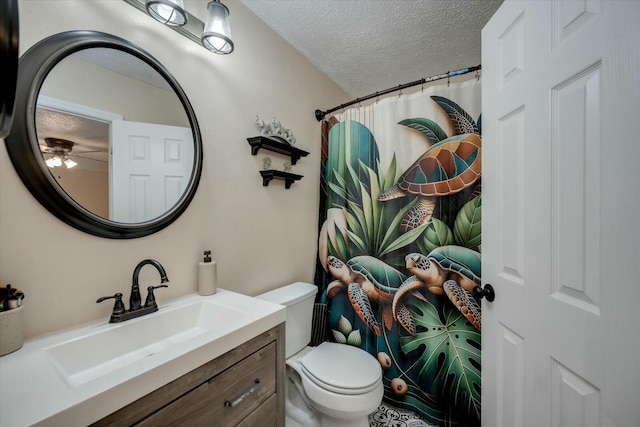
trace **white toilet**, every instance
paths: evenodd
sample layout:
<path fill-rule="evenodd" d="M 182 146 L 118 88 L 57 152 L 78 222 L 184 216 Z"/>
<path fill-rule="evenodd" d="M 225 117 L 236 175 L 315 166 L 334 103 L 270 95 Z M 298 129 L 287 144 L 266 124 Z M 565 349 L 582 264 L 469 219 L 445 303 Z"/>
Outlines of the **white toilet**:
<path fill-rule="evenodd" d="M 313 307 L 317 287 L 307 283 L 298 282 L 257 296 L 262 299 L 287 306 L 286 335 L 287 394 L 286 399 L 286 427 L 368 427 L 368 414 L 372 413 L 380 404 L 383 396 L 382 369 L 377 360 L 364 350 L 349 345 L 325 342 L 316 347 L 310 347 Z"/>

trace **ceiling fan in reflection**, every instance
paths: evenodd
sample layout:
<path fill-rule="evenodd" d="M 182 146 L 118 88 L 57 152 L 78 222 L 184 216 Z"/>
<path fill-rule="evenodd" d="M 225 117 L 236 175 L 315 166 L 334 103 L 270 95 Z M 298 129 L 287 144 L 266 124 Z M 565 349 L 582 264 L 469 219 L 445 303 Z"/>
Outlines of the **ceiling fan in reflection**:
<path fill-rule="evenodd" d="M 68 140 L 59 138 L 47 137 L 45 140 L 46 146 L 41 146 L 41 151 L 46 154 L 50 154 L 50 157 L 45 162 L 49 168 L 61 167 L 63 163 L 68 169 L 75 167 L 78 164 L 69 157 L 84 158 L 76 154 L 71 154 L 75 142 Z M 104 152 L 100 150 L 96 150 L 92 151 L 82 151 L 81 154 L 88 153 Z"/>

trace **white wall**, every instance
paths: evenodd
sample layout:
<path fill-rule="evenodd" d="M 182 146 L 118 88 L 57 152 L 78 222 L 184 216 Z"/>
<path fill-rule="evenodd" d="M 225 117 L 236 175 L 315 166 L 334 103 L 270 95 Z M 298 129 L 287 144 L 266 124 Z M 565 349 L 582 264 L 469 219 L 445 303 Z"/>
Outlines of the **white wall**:
<path fill-rule="evenodd" d="M 212 54 L 121 1 L 109 0 L 24 0 L 19 3 L 21 52 L 46 36 L 68 30 L 86 29 L 102 31 L 126 38 L 146 50 L 164 64 L 181 85 L 192 103 L 200 124 L 204 145 L 204 167 L 199 189 L 189 209 L 170 227 L 152 236 L 126 241 L 97 238 L 72 228 L 54 217 L 38 203 L 21 183 L 11 164 L 3 144 L 0 150 L 0 284 L 10 283 L 25 292 L 26 334 L 31 336 L 96 319 L 107 319 L 112 304 L 95 304 L 96 298 L 122 291 L 128 298 L 133 268 L 142 259 L 155 258 L 164 265 L 171 280 L 170 288 L 156 293 L 159 303 L 197 290 L 197 264 L 204 249 L 211 249 L 218 264 L 218 279 L 221 287 L 252 295 L 297 280 L 312 281 L 315 265 L 320 151 L 319 126 L 312 115 L 315 108 L 328 108 L 347 100 L 347 95 L 237 1 L 225 0 L 230 10 L 236 51 L 227 57 Z M 263 156 L 269 155 L 278 167 L 287 160 L 276 153 L 262 152 L 252 157 L 246 137 L 258 135 L 254 123 L 256 113 L 265 119 L 275 115 L 296 134 L 299 147 L 312 153 L 293 168 L 305 177 L 286 191 L 281 180 L 263 188 L 259 172 Z M 201 19 L 205 18 L 206 0 L 186 1 L 187 8 Z M 141 280 L 142 286 L 159 282 L 155 270 L 145 266 Z"/>
<path fill-rule="evenodd" d="M 89 211 L 103 218 L 109 218 L 109 175 L 107 171 L 98 171 L 83 169 L 76 167 L 69 169 L 65 167 L 57 167 L 50 170 L 64 191 L 79 204 Z"/>
<path fill-rule="evenodd" d="M 108 69 L 104 67 L 74 58 L 66 58 L 53 68 L 47 76 L 41 89 L 40 94 L 81 105 L 121 115 L 123 120 L 185 127 L 189 127 L 189 120 L 179 99 L 171 88 L 163 89 Z"/>

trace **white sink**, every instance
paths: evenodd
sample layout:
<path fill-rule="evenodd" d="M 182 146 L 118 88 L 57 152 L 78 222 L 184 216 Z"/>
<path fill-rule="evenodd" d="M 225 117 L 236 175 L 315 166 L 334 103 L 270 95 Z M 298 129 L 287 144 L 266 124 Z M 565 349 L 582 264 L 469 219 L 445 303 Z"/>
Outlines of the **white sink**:
<path fill-rule="evenodd" d="M 75 387 L 139 361 L 188 342 L 208 332 L 212 332 L 225 323 L 242 320 L 248 314 L 240 310 L 224 306 L 210 300 L 208 301 L 197 301 L 187 305 L 163 308 L 157 312 L 118 324 L 110 325 L 109 329 L 104 329 L 48 347 L 44 349 L 60 373 L 68 384 Z"/>
<path fill-rule="evenodd" d="M 109 324 L 105 319 L 27 340 L 21 349 L 0 358 L 0 426 L 79 427 L 88 425 L 231 350 L 286 320 L 286 307 L 219 288 L 216 294 L 204 297 L 196 294 L 187 295 L 161 305 L 158 312 L 116 324 Z"/>

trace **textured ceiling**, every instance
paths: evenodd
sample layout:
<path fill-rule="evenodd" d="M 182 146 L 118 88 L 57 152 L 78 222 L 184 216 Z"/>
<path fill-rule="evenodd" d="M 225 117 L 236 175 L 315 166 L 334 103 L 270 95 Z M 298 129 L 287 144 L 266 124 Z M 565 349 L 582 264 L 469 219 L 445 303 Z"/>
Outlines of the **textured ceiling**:
<path fill-rule="evenodd" d="M 245 5 L 348 93 L 354 97 L 362 96 L 394 86 L 460 68 L 478 65 L 481 60 L 481 29 L 501 4 L 503 0 L 241 0 Z"/>
<path fill-rule="evenodd" d="M 103 122 L 89 118 L 41 108 L 36 109 L 36 126 L 39 142 L 43 153 L 49 152 L 44 139 L 50 137 L 71 140 L 74 144 L 69 156 L 79 164 L 78 169 L 108 170 L 108 163 L 109 123 Z"/>

